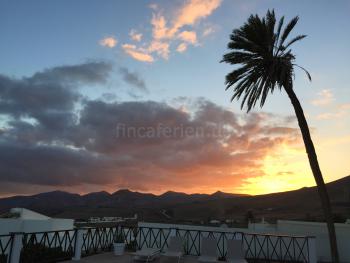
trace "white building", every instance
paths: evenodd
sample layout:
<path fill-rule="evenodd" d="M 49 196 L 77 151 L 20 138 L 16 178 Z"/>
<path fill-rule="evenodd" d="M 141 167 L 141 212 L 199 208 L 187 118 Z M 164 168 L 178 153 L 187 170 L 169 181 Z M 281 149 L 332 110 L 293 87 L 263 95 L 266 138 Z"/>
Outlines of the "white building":
<path fill-rule="evenodd" d="M 125 217 L 127 218 L 119 217 L 90 217 L 88 221 L 90 223 L 109 223 L 113 222 L 115 223 L 119 223 L 127 221 L 134 221 L 138 219 L 137 214 L 136 214 L 132 217 Z"/>
<path fill-rule="evenodd" d="M 68 230 L 74 228 L 74 219 L 69 219 L 51 218 L 46 216 L 24 208 L 12 208 L 9 213 L 0 218 L 0 235 L 4 235 L 8 234 L 12 232 L 40 232 L 47 231 Z"/>

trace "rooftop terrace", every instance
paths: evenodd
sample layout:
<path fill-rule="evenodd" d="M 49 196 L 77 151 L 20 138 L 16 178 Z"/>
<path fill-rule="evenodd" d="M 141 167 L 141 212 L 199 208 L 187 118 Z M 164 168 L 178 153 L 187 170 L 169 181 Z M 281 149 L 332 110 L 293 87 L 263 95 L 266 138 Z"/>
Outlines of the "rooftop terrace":
<path fill-rule="evenodd" d="M 0 236 L 0 263 L 32 263 L 68 261 L 73 258 L 82 259 L 77 262 L 131 262 L 131 256 L 130 252 L 147 247 L 160 249 L 162 251 L 166 251 L 170 236 L 179 236 L 183 238 L 184 242 L 185 263 L 196 262 L 196 257 L 200 255 L 201 239 L 205 237 L 214 237 L 217 242 L 217 257 L 224 260 L 227 252 L 227 239 L 240 239 L 245 252 L 245 258 L 250 262 L 316 262 L 315 237 L 301 236 L 273 235 L 252 233 L 235 232 L 231 229 L 213 230 L 201 227 L 190 226 L 186 229 L 180 228 L 148 227 L 140 226 L 136 227 L 120 226 L 107 228 L 88 228 L 59 231 L 27 233 L 16 233 Z M 113 241 L 119 235 L 123 236 L 128 253 L 122 257 L 116 258 L 111 252 Z"/>
<path fill-rule="evenodd" d="M 129 263 L 133 261 L 132 259 L 133 257 L 132 253 L 126 253 L 125 255 L 121 256 L 116 256 L 111 252 L 105 252 L 105 253 L 94 255 L 87 257 L 85 257 L 78 261 L 69 260 L 64 262 L 69 263 L 80 263 L 78 262 L 85 263 L 116 263 L 114 262 L 123 263 Z M 197 263 L 197 257 L 193 256 L 185 256 L 181 262 L 182 263 Z M 156 263 L 159 263 L 161 259 L 157 259 L 152 262 Z"/>

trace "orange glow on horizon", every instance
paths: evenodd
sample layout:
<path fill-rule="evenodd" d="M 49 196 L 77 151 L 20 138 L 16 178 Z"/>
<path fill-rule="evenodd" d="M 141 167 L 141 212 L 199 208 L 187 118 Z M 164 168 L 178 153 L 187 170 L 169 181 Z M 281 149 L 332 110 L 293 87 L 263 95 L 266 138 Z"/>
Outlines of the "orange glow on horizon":
<path fill-rule="evenodd" d="M 311 171 L 309 165 L 305 150 L 301 145 L 290 145 L 287 143 L 282 143 L 262 159 L 260 169 L 253 169 L 244 171 L 237 175 L 232 171 L 237 171 L 236 167 L 231 167 L 213 172 L 205 169 L 201 169 L 202 173 L 206 172 L 207 174 L 202 180 L 202 185 L 197 185 L 187 188 L 180 184 L 174 187 L 161 187 L 157 189 L 143 190 L 130 188 L 130 190 L 146 193 L 151 193 L 156 195 L 160 195 L 168 191 L 181 192 L 189 194 L 197 193 L 210 194 L 219 191 L 230 193 L 239 194 L 257 195 L 296 190 L 305 187 L 310 187 L 315 185 L 314 179 Z M 103 188 L 108 192 L 112 193 L 116 191 L 127 187 L 121 187 L 111 185 Z M 181 181 L 188 176 L 195 177 L 194 174 L 185 175 L 180 172 L 177 178 L 178 181 Z M 249 174 L 241 179 L 242 174 Z M 232 173 L 232 178 L 226 175 Z"/>
<path fill-rule="evenodd" d="M 308 162 L 307 157 L 303 148 L 298 148 L 292 147 L 286 144 L 282 144 L 276 150 L 265 157 L 263 161 L 263 175 L 254 177 L 247 178 L 239 189 L 239 192 L 254 195 L 266 194 L 278 192 L 282 192 L 294 190 L 306 187 L 314 186 L 315 184 Z"/>
<path fill-rule="evenodd" d="M 197 193 L 210 194 L 220 191 L 228 193 L 255 195 L 267 194 L 295 190 L 305 187 L 310 187 L 315 185 L 314 179 L 312 174 L 304 147 L 300 144 L 290 144 L 287 142 L 282 142 L 272 150 L 260 161 L 261 165 L 257 167 L 247 168 L 231 166 L 224 166 L 219 169 L 209 169 L 206 167 L 197 167 L 196 174 L 192 171 L 188 172 L 178 171 L 176 177 L 171 182 L 161 185 L 153 185 L 156 187 L 149 189 L 135 188 L 131 185 L 129 186 L 122 186 L 118 183 L 113 183 L 106 185 L 80 185 L 73 187 L 65 187 L 58 189 L 60 190 L 83 195 L 88 193 L 102 191 L 113 193 L 121 189 L 126 189 L 143 193 L 151 193 L 156 195 L 160 195 L 168 191 L 181 192 L 189 194 Z M 343 177 L 350 174 L 343 174 L 346 167 L 346 150 L 349 145 L 349 136 L 344 136 L 330 140 L 323 140 L 321 144 L 317 145 L 317 151 L 322 171 L 326 182 L 329 182 Z M 36 193 L 45 192 L 38 188 L 33 188 L 27 195 L 38 194 Z M 45 191 L 51 191 L 58 190 L 55 186 Z M 16 195 L 10 193 L 0 196 L 5 197 Z M 343 165 L 334 166 L 337 162 L 345 164 Z M 321 139 L 316 137 L 315 142 Z M 337 147 L 341 146 L 341 152 Z M 335 151 L 339 155 L 333 155 Z M 198 174 L 202 175 L 199 179 Z"/>

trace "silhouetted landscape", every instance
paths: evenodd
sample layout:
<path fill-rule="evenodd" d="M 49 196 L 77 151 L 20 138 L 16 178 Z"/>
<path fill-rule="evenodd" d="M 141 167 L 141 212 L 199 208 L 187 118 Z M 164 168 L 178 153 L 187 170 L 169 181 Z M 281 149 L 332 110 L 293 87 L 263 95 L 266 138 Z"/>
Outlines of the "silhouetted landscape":
<path fill-rule="evenodd" d="M 13 207 L 22 207 L 32 209 L 50 216 L 79 219 L 86 219 L 92 216 L 129 216 L 137 213 L 141 220 L 150 220 L 162 222 L 206 222 L 210 219 L 230 219 L 243 221 L 248 211 L 252 212 L 258 221 L 263 217 L 268 220 L 283 219 L 322 220 L 321 206 L 316 187 L 304 188 L 293 191 L 254 196 L 225 193 L 219 191 L 213 194 L 188 194 L 169 191 L 161 195 L 157 195 L 146 193 L 133 192 L 128 190 L 120 190 L 111 194 L 104 191 L 82 195 L 59 191 L 48 192 L 30 196 L 17 196 L 0 199 L 0 211 L 4 212 Z M 343 221 L 350 216 L 350 175 L 331 183 L 327 184 L 337 221 Z M 167 212 L 167 218 L 162 212 Z"/>

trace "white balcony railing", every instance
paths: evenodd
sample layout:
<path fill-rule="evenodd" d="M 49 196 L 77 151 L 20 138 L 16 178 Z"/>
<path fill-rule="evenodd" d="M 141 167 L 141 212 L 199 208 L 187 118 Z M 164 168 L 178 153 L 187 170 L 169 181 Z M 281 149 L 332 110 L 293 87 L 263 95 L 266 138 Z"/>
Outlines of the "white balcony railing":
<path fill-rule="evenodd" d="M 186 228 L 166 227 L 147 227 L 143 226 L 133 227 L 118 225 L 120 226 L 105 228 L 107 227 L 82 228 L 69 230 L 31 233 L 13 233 L 9 235 L 0 236 L 0 263 L 39 262 L 57 262 L 72 258 L 78 259 L 82 256 L 86 256 L 111 250 L 113 241 L 117 235 L 122 235 L 126 243 L 129 250 L 140 249 L 146 247 L 158 248 L 164 251 L 168 246 L 168 241 L 171 236 L 181 236 L 184 241 L 184 252 L 188 255 L 200 255 L 201 238 L 205 237 L 214 237 L 217 241 L 217 251 L 220 260 L 224 260 L 227 252 L 227 240 L 234 239 L 238 239 L 242 241 L 242 245 L 246 252 L 245 257 L 249 262 L 253 262 L 257 261 L 262 262 L 305 262 L 316 263 L 316 259 L 315 238 L 306 236 L 293 236 L 260 234 L 239 232 L 228 229 L 222 230 L 208 230 L 194 226 L 190 226 Z"/>

